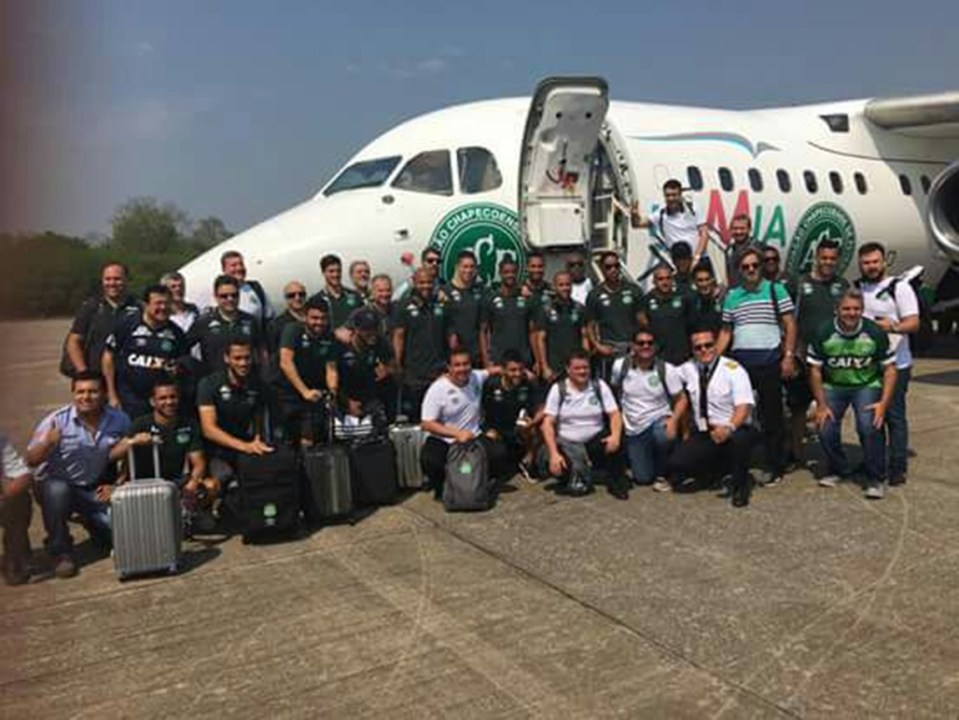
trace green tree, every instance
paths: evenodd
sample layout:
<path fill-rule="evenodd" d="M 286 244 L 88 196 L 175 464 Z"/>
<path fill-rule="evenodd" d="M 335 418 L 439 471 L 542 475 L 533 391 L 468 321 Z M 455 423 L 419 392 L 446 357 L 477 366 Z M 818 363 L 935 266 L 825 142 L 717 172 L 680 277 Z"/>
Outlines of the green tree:
<path fill-rule="evenodd" d="M 218 217 L 211 216 L 199 220 L 195 223 L 192 236 L 192 242 L 198 249 L 205 250 L 215 246 L 233 236 L 233 233 L 226 227 L 224 222 Z"/>
<path fill-rule="evenodd" d="M 186 213 L 171 203 L 161 205 L 154 197 L 137 197 L 124 202 L 115 212 L 111 220 L 112 236 L 112 245 L 117 249 L 128 252 L 151 254 L 163 254 L 174 250 L 182 241 L 189 231 L 189 220 Z"/>

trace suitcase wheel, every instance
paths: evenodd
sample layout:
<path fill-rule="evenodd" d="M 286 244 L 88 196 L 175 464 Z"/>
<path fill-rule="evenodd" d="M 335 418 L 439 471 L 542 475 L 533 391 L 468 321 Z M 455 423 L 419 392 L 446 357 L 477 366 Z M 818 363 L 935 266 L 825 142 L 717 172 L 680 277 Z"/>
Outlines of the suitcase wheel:
<path fill-rule="evenodd" d="M 167 568 L 167 572 L 169 575 L 173 575 L 177 574 L 179 570 L 179 566 L 178 563 L 174 563 Z"/>

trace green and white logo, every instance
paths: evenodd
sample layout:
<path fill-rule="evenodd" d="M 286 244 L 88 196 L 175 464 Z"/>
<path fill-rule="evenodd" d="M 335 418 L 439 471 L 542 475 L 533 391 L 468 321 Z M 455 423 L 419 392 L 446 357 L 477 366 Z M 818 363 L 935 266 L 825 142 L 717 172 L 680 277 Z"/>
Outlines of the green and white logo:
<path fill-rule="evenodd" d="M 519 222 L 516 213 L 508 208 L 490 203 L 476 203 L 458 207 L 446 215 L 435 228 L 429 242 L 441 252 L 441 276 L 448 279 L 453 277 L 458 253 L 464 250 L 471 250 L 476 254 L 478 262 L 478 274 L 487 285 L 498 276 L 498 264 L 507 257 L 511 257 L 519 263 L 521 281 L 526 259 L 525 249 L 520 239 Z"/>
<path fill-rule="evenodd" d="M 841 276 L 852 259 L 856 245 L 856 234 L 852 220 L 843 208 L 831 202 L 821 202 L 813 205 L 805 211 L 796 228 L 787 255 L 785 268 L 788 273 L 798 275 L 809 271 L 813 265 L 815 250 L 821 240 L 833 240 L 839 244 L 839 259 L 836 271 Z"/>

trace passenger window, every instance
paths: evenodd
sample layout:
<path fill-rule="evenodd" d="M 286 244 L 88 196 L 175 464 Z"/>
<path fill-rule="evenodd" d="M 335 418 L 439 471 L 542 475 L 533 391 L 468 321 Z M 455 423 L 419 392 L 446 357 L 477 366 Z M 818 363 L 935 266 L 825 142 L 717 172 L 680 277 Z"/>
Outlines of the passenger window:
<path fill-rule="evenodd" d="M 692 166 L 687 167 L 688 184 L 691 190 L 698 191 L 703 190 L 703 180 L 702 175 L 698 167 Z"/>
<path fill-rule="evenodd" d="M 814 172 L 810 170 L 806 170 L 803 174 L 805 186 L 809 193 L 814 194 L 818 191 L 818 184 L 816 176 Z"/>
<path fill-rule="evenodd" d="M 920 179 L 921 186 L 924 194 L 928 194 L 931 186 L 931 182 L 928 176 L 922 175 Z"/>
<path fill-rule="evenodd" d="M 862 173 L 856 172 L 853 177 L 856 188 L 860 195 L 864 195 L 867 193 L 868 189 L 865 177 Z"/>
<path fill-rule="evenodd" d="M 400 189 L 423 193 L 446 195 L 453 195 L 453 190 L 449 154 L 447 150 L 435 150 L 420 153 L 412 158 L 405 166 L 393 182 L 392 186 Z"/>
<path fill-rule="evenodd" d="M 791 180 L 788 172 L 781 169 L 776 172 L 778 185 L 781 192 L 788 193 L 791 191 Z"/>
<path fill-rule="evenodd" d="M 728 168 L 723 167 L 718 170 L 720 185 L 723 190 L 728 192 L 733 190 L 734 186 L 732 174 Z"/>
<path fill-rule="evenodd" d="M 833 190 L 836 194 L 842 194 L 843 190 L 843 183 L 841 175 L 835 171 L 831 171 L 829 174 L 830 183 Z"/>
<path fill-rule="evenodd" d="M 763 192 L 763 182 L 761 174 L 759 170 L 755 168 L 748 169 L 748 177 L 751 189 L 755 192 Z"/>
<path fill-rule="evenodd" d="M 327 196 L 340 192 L 353 189 L 375 187 L 384 183 L 401 160 L 400 155 L 384 158 L 357 162 L 344 169 L 326 189 L 323 194 Z"/>
<path fill-rule="evenodd" d="M 502 185 L 502 177 L 497 165 L 495 158 L 490 151 L 482 147 L 466 147 L 457 149 L 457 156 L 460 191 L 465 194 L 479 193 L 494 190 Z"/>
<path fill-rule="evenodd" d="M 910 178 L 904 174 L 900 174 L 899 177 L 900 186 L 903 194 L 909 197 L 912 193 L 912 188 Z"/>

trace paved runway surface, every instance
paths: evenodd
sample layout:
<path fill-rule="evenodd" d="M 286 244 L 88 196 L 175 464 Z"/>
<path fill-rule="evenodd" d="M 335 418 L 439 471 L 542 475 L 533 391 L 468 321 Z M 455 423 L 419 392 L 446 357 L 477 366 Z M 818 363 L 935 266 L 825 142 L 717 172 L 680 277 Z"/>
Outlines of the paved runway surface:
<path fill-rule="evenodd" d="M 503 717 L 910 718 L 959 716 L 959 398 L 959 361 L 927 360 L 920 362 L 910 394 L 914 458 L 908 484 L 880 502 L 867 502 L 853 485 L 821 490 L 804 470 L 780 487 L 757 491 L 749 509 L 734 510 L 710 493 L 676 496 L 637 490 L 625 504 L 599 492 L 585 499 L 560 498 L 541 487 L 517 484 L 489 513 L 449 515 L 423 493 L 346 526 L 329 527 L 294 542 L 246 548 L 235 538 L 220 544 L 187 543 L 187 571 L 176 577 L 118 583 L 108 559 L 92 560 L 72 581 L 41 578 L 24 588 L 0 587 L 0 701 L 4 718 L 86 717 Z M 39 417 L 69 398 L 56 369 L 65 321 L 1 324 L 0 397 L 3 423 L 20 447 Z M 43 533 L 35 514 L 33 536 L 38 545 Z"/>

